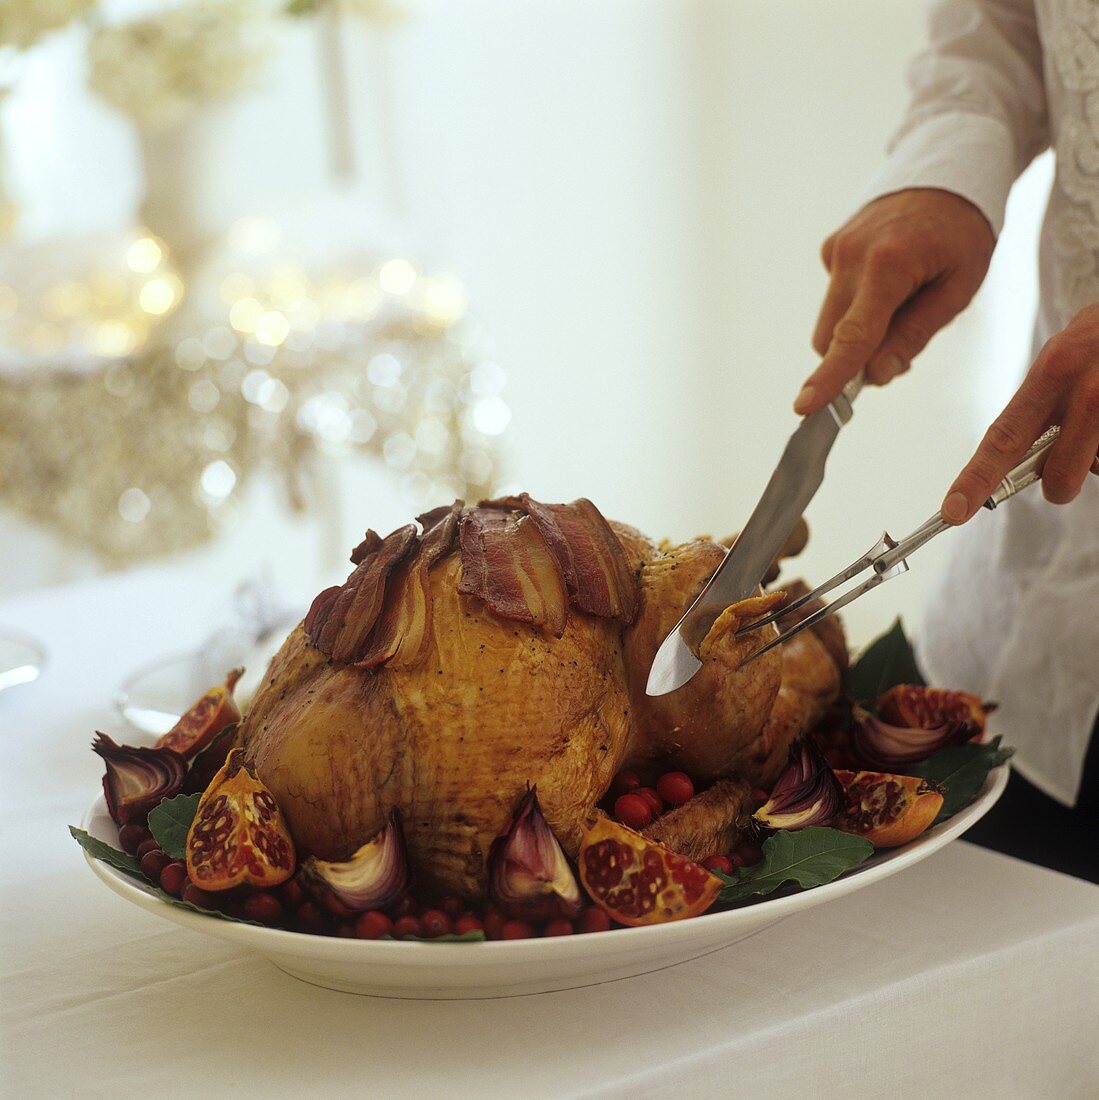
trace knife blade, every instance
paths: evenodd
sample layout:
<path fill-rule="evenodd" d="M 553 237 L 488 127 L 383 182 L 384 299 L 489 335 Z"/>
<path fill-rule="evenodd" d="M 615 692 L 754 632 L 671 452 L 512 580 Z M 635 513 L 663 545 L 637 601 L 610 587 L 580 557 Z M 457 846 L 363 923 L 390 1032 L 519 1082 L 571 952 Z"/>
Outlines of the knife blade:
<path fill-rule="evenodd" d="M 843 425 L 852 417 L 852 402 L 862 387 L 862 375 L 847 384 L 842 394 L 824 408 L 804 418 L 786 444 L 783 454 L 750 518 L 713 576 L 657 650 L 645 690 L 650 697 L 667 694 L 686 684 L 702 666 L 696 652 L 714 622 L 727 607 L 753 594 L 764 574 L 822 483 L 827 457 Z"/>

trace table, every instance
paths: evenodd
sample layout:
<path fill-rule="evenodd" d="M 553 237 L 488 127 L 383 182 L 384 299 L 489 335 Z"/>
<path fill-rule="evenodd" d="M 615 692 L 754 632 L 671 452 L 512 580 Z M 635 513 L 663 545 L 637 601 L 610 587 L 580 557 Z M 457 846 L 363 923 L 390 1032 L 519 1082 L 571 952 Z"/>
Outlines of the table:
<path fill-rule="evenodd" d="M 234 578 L 159 567 L 0 602 L 0 624 L 38 635 L 50 649 L 50 665 L 39 682 L 0 695 L 0 741 L 8 751 L 0 772 L 0 998 L 0 1094 L 13 1097 L 114 1096 L 642 1097 L 675 1095 L 737 1097 L 1095 1097 L 1099 1087 L 1099 888 L 957 842 L 915 867 L 861 892 L 797 915 L 715 955 L 650 975 L 566 993 L 477 1002 L 409 1002 L 355 997 L 302 984 L 236 947 L 189 932 L 128 905 L 95 880 L 67 831 L 95 796 L 101 767 L 87 746 L 95 728 L 120 729 L 109 700 L 119 681 L 138 663 L 197 644 L 215 622 Z"/>

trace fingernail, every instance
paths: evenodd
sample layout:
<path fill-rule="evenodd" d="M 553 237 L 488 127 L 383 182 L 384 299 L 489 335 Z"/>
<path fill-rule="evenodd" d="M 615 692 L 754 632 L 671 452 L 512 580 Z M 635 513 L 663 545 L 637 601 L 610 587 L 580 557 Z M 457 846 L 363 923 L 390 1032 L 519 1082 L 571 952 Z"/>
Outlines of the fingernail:
<path fill-rule="evenodd" d="M 953 491 L 947 495 L 940 510 L 944 519 L 953 523 L 960 523 L 965 520 L 968 510 L 968 501 L 964 494 L 958 491 Z"/>
<path fill-rule="evenodd" d="M 884 381 L 887 383 L 906 372 L 908 368 L 908 364 L 898 356 L 892 355 L 887 358 L 885 362 L 887 375 Z"/>
<path fill-rule="evenodd" d="M 815 396 L 815 387 L 807 384 L 801 389 L 796 398 L 794 404 L 794 411 L 799 414 L 803 414 L 807 412 L 812 403 Z"/>

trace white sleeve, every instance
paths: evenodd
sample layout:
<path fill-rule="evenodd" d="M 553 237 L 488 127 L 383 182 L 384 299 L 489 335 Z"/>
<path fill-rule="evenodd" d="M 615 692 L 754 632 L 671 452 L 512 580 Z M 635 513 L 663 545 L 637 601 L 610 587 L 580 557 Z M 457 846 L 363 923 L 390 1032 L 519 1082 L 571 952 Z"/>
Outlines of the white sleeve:
<path fill-rule="evenodd" d="M 862 202 L 908 187 L 933 187 L 955 192 L 977 205 L 998 236 L 1002 228 L 1007 198 L 1014 181 L 1049 141 L 1041 46 L 1033 0 L 938 0 L 931 10 L 931 45 L 914 59 L 907 74 L 913 97 L 901 128 L 891 140 L 888 158 L 863 192 Z"/>

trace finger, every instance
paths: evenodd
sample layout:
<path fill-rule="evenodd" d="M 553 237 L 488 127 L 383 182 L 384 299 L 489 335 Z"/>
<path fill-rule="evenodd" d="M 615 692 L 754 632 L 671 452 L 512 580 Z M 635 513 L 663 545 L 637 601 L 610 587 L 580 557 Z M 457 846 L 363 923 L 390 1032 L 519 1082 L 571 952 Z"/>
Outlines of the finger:
<path fill-rule="evenodd" d="M 1078 495 L 1099 451 L 1099 411 L 1089 411 L 1085 400 L 1073 402 L 1065 416 L 1058 439 L 1050 451 L 1042 470 L 1042 488 L 1045 498 L 1055 504 L 1067 504 Z"/>
<path fill-rule="evenodd" d="M 941 509 L 943 519 L 952 524 L 962 524 L 972 517 L 1010 469 L 1017 464 L 1042 431 L 1050 424 L 1055 404 L 1054 396 L 1038 384 L 1029 384 L 1029 376 L 1013 399 L 989 428 L 975 453 L 946 494 Z"/>
<path fill-rule="evenodd" d="M 867 381 L 876 385 L 884 385 L 907 370 L 915 357 L 922 352 L 933 336 L 950 322 L 968 303 L 969 297 L 963 294 L 950 282 L 934 282 L 926 286 L 896 311 L 884 340 L 873 356 L 867 370 Z"/>
<path fill-rule="evenodd" d="M 823 242 L 820 253 L 820 257 L 823 265 L 827 271 L 831 272 L 832 268 L 833 251 L 838 232 L 832 234 Z"/>
<path fill-rule="evenodd" d="M 836 324 L 849 308 L 853 300 L 857 283 L 857 276 L 853 273 L 837 272 L 833 274 L 815 326 L 812 342 L 813 349 L 823 357 L 827 351 Z"/>
<path fill-rule="evenodd" d="M 844 385 L 863 369 L 883 339 L 896 309 L 906 300 L 915 288 L 910 278 L 895 268 L 870 261 L 864 268 L 851 305 L 834 327 L 827 350 L 821 363 L 809 378 L 796 400 L 794 407 L 797 413 L 806 415 L 823 407 L 840 393 Z"/>

